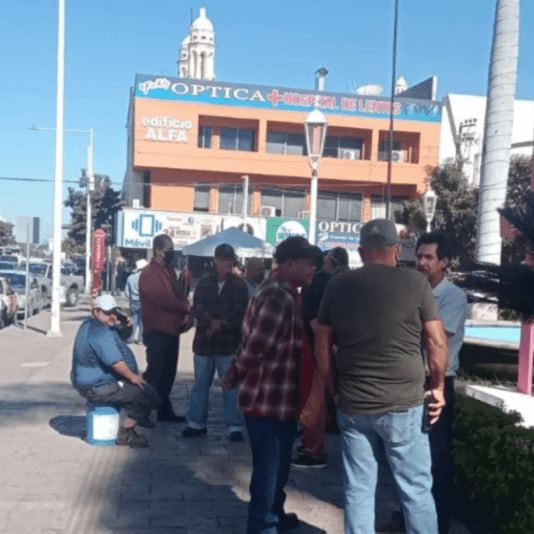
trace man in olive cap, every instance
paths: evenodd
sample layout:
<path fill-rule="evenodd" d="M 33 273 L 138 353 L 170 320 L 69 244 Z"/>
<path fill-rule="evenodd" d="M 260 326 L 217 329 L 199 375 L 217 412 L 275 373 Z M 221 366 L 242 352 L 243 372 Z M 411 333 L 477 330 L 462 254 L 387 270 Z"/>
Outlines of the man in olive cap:
<path fill-rule="evenodd" d="M 448 360 L 447 342 L 436 304 L 427 277 L 418 272 L 396 268 L 401 252 L 395 225 L 391 220 L 377 219 L 364 224 L 360 237 L 360 253 L 364 264 L 362 268 L 337 275 L 329 283 L 320 306 L 316 336 L 316 351 L 318 367 L 323 373 L 332 392 L 337 394 L 337 416 L 342 438 L 342 453 L 345 475 L 345 532 L 375 533 L 374 516 L 375 491 L 377 483 L 377 458 L 383 448 L 397 486 L 408 533 L 438 534 L 436 510 L 432 493 L 431 459 L 428 434 L 423 429 L 424 418 L 432 424 L 437 421 L 445 404 L 444 393 L 445 372 Z M 423 408 L 425 373 L 422 355 L 423 347 L 427 352 L 431 402 L 429 412 L 425 417 Z M 332 353 L 332 341 L 335 333 L 338 349 L 334 357 Z M 333 380 L 337 369 L 338 384 Z"/>

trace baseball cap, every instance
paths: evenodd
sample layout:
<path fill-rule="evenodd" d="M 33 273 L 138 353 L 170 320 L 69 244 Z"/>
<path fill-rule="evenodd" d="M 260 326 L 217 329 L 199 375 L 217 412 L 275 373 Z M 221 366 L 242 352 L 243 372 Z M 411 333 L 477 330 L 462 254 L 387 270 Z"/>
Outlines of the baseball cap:
<path fill-rule="evenodd" d="M 314 261 L 316 260 L 318 256 L 322 255 L 322 251 L 319 247 L 311 245 L 305 237 L 301 236 L 292 236 L 287 238 L 278 245 L 274 253 L 274 257 L 278 264 L 284 263 L 286 261 L 292 259 L 310 259 Z"/>
<path fill-rule="evenodd" d="M 147 260 L 143 259 L 141 259 L 137 261 L 135 265 L 136 265 L 136 270 L 139 271 L 141 270 L 148 265 L 148 264 Z"/>
<path fill-rule="evenodd" d="M 104 311 L 110 311 L 114 309 L 120 309 L 115 299 L 112 295 L 106 294 L 101 294 L 95 299 L 94 304 L 94 308 L 100 309 Z"/>
<path fill-rule="evenodd" d="M 365 224 L 361 229 L 360 238 L 360 246 L 367 248 L 376 249 L 385 248 L 397 244 L 399 241 L 398 235 L 395 224 L 390 219 L 374 219 Z"/>
<path fill-rule="evenodd" d="M 235 257 L 235 252 L 233 248 L 233 247 L 228 244 L 220 244 L 215 248 L 214 255 L 217 258 L 224 260 L 234 259 Z"/>

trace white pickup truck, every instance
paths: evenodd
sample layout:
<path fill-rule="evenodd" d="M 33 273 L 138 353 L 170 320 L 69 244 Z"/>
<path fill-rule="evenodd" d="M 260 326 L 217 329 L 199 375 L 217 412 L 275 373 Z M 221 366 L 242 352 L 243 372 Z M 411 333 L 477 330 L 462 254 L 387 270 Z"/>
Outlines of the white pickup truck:
<path fill-rule="evenodd" d="M 83 291 L 84 287 L 84 280 L 82 276 L 74 275 L 68 265 L 61 268 L 60 285 L 60 304 L 71 307 L 77 304 L 79 293 Z M 29 268 L 30 272 L 36 276 L 41 287 L 45 302 L 45 306 L 51 305 L 52 296 L 52 273 L 53 267 L 51 263 L 37 262 L 32 262 L 30 259 Z M 23 262 L 19 269 L 25 272 L 27 263 Z"/>

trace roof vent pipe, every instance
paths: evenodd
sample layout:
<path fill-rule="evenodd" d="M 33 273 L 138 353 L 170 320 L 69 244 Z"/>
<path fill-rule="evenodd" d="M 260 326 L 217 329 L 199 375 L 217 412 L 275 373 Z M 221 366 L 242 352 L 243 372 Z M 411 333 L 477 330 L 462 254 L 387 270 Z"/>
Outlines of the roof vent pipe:
<path fill-rule="evenodd" d="M 324 92 L 325 90 L 325 78 L 326 76 L 329 72 L 326 68 L 322 67 L 316 71 L 315 88 L 316 91 L 320 92 Z"/>

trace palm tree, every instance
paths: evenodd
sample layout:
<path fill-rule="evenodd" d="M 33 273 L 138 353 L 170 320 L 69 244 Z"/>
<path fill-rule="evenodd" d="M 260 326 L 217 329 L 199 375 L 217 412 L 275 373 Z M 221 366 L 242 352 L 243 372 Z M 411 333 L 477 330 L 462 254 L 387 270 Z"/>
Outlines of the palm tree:
<path fill-rule="evenodd" d="M 516 87 L 519 32 L 519 0 L 497 0 L 489 74 L 483 148 L 482 153 L 476 247 L 476 261 L 500 265 L 501 258 L 500 216 L 496 209 L 503 206 L 505 201 L 509 167 Z"/>

